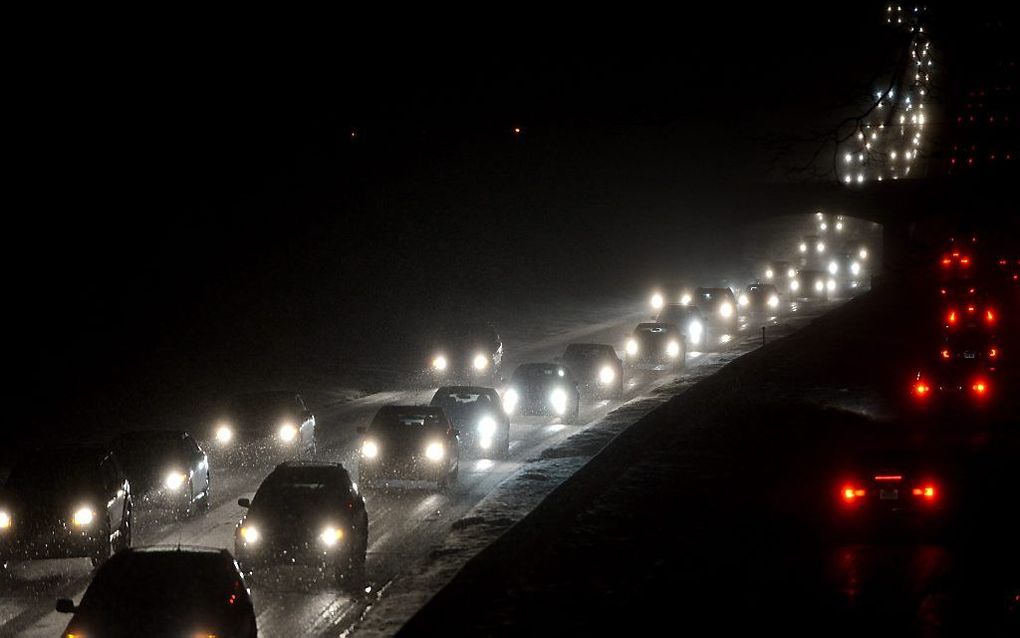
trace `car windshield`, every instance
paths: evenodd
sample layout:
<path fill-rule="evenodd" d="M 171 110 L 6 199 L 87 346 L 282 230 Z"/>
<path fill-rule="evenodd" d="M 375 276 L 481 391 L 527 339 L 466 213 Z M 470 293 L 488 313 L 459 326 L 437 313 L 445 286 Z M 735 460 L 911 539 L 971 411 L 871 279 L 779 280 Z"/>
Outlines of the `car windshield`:
<path fill-rule="evenodd" d="M 183 461 L 185 456 L 183 442 L 179 434 L 147 433 L 120 437 L 111 444 L 119 463 L 128 471 L 150 468 L 161 463 Z"/>
<path fill-rule="evenodd" d="M 569 344 L 565 352 L 564 358 L 571 359 L 590 359 L 604 357 L 615 354 L 611 346 L 607 346 L 594 344 Z"/>
<path fill-rule="evenodd" d="M 6 483 L 6 487 L 13 492 L 50 492 L 59 493 L 80 487 L 102 485 L 98 465 L 91 456 L 83 455 L 79 457 L 72 454 L 59 454 L 51 457 L 43 455 L 32 457 L 23 461 L 13 468 Z"/>
<path fill-rule="evenodd" d="M 134 552 L 114 557 L 99 571 L 82 600 L 80 607 L 81 613 L 91 619 L 107 619 L 111 622 L 123 622 L 129 619 L 137 626 L 142 620 L 150 628 L 168 625 L 176 627 L 181 620 L 192 619 L 197 615 L 226 613 L 234 590 L 235 575 L 229 570 L 229 564 L 217 552 L 168 552 Z"/>
<path fill-rule="evenodd" d="M 453 408 L 470 408 L 489 407 L 492 403 L 491 397 L 487 394 L 481 393 L 457 392 L 442 395 L 434 398 L 433 403 L 446 409 Z"/>
<path fill-rule="evenodd" d="M 231 404 L 232 411 L 244 415 L 258 415 L 262 414 L 289 411 L 295 409 L 295 394 L 287 392 L 272 392 L 242 395 L 234 398 Z"/>
<path fill-rule="evenodd" d="M 532 381 L 537 380 L 552 380 L 565 377 L 566 373 L 563 369 L 557 366 L 551 366 L 538 365 L 534 366 L 521 366 L 514 374 L 515 379 Z"/>
<path fill-rule="evenodd" d="M 372 430 L 392 432 L 414 432 L 443 427 L 445 424 L 440 414 L 432 411 L 396 411 L 382 410 L 374 419 L 370 426 Z"/>

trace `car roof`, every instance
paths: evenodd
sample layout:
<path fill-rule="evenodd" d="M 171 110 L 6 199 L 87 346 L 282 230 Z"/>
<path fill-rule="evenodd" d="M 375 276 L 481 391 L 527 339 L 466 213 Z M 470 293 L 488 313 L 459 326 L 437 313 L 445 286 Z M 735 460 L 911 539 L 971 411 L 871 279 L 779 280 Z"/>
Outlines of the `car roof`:
<path fill-rule="evenodd" d="M 485 394 L 498 393 L 494 388 L 481 386 L 443 386 L 438 388 L 435 394 Z"/>
<path fill-rule="evenodd" d="M 156 544 L 158 545 L 138 546 L 126 548 L 117 553 L 132 553 L 143 554 L 166 553 L 181 553 L 198 554 L 219 555 L 230 554 L 227 549 L 206 546 L 188 545 L 168 545 Z"/>

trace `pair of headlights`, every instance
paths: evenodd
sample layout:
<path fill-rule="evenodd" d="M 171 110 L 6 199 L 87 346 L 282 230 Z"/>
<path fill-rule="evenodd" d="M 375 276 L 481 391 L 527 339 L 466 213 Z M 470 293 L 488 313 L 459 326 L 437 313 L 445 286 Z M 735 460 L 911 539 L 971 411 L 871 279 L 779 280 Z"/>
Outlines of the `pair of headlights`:
<path fill-rule="evenodd" d="M 424 451 L 425 457 L 429 460 L 435 462 L 441 461 L 445 456 L 445 447 L 442 442 L 434 441 L 427 444 Z M 362 457 L 370 460 L 378 458 L 380 454 L 379 444 L 372 440 L 367 440 L 362 444 L 361 451 Z"/>
<path fill-rule="evenodd" d="M 480 353 L 474 356 L 472 360 L 472 365 L 473 369 L 479 372 L 486 370 L 489 365 L 489 358 Z M 449 362 L 444 355 L 438 355 L 433 359 L 432 364 L 433 369 L 439 372 L 445 371 L 449 367 Z"/>
<path fill-rule="evenodd" d="M 344 534 L 343 529 L 338 527 L 327 525 L 318 536 L 320 542 L 328 548 L 336 546 L 343 538 Z M 248 545 L 254 545 L 258 543 L 262 537 L 256 525 L 251 524 L 245 524 L 240 529 L 240 535 Z"/>
<path fill-rule="evenodd" d="M 292 443 L 297 437 L 298 433 L 297 427 L 293 423 L 286 422 L 280 425 L 276 433 L 277 438 L 282 442 L 286 444 Z M 229 425 L 222 424 L 217 427 L 215 437 L 218 443 L 222 445 L 226 445 L 230 443 L 234 436 L 233 430 Z"/>
<path fill-rule="evenodd" d="M 561 416 L 566 413 L 569 396 L 563 388 L 554 388 L 550 393 L 548 399 L 555 413 Z M 512 414 L 516 408 L 520 398 L 518 392 L 512 388 L 507 390 L 503 397 L 503 401 L 504 409 L 507 414 Z"/>
<path fill-rule="evenodd" d="M 85 506 L 81 506 L 72 513 L 71 520 L 72 524 L 76 527 L 85 527 L 91 525 L 97 516 L 95 512 L 91 507 Z M 0 530 L 5 530 L 10 528 L 13 523 L 13 518 L 9 512 L 5 510 L 0 510 Z"/>
<path fill-rule="evenodd" d="M 678 341 L 673 340 L 668 342 L 666 348 L 666 354 L 670 357 L 674 358 L 680 355 L 680 345 Z M 637 340 L 631 338 L 626 344 L 625 349 L 628 355 L 633 356 L 637 354 L 639 350 L 639 346 Z M 699 330 L 699 336 L 697 340 L 700 340 L 700 327 Z"/>

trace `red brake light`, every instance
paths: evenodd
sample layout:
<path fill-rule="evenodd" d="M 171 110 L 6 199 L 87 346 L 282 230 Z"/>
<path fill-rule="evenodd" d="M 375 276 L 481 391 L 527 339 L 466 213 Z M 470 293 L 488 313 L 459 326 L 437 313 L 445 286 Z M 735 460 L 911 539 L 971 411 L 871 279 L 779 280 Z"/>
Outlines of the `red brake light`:
<path fill-rule="evenodd" d="M 951 264 L 951 260 L 947 257 L 948 258 L 943 258 L 942 263 L 943 266 L 948 266 Z"/>
<path fill-rule="evenodd" d="M 960 258 L 960 264 L 963 266 L 968 266 L 970 262 L 970 258 L 968 257 L 964 257 Z"/>
<path fill-rule="evenodd" d="M 874 476 L 874 480 L 879 481 L 900 481 L 903 477 L 900 475 L 878 475 Z"/>
<path fill-rule="evenodd" d="M 997 348 L 991 348 L 989 351 L 989 358 L 995 359 L 998 355 L 998 351 Z"/>
<path fill-rule="evenodd" d="M 992 310 L 988 310 L 987 312 L 986 310 L 986 320 L 989 324 L 994 323 L 996 318 L 994 313 Z"/>
<path fill-rule="evenodd" d="M 947 318 L 947 322 L 950 324 L 955 324 L 957 320 L 957 316 L 955 311 L 951 311 L 948 315 Z"/>
<path fill-rule="evenodd" d="M 973 313 L 975 312 L 976 308 L 974 305 L 969 305 L 967 308 L 968 313 L 974 314 Z"/>
<path fill-rule="evenodd" d="M 857 499 L 866 496 L 866 490 L 852 486 L 845 486 L 842 490 L 842 497 L 845 502 L 849 503 L 853 502 Z"/>
<path fill-rule="evenodd" d="M 972 385 L 972 390 L 975 394 L 979 396 L 983 396 L 987 394 L 990 389 L 989 384 L 985 380 L 981 379 L 976 379 Z"/>
<path fill-rule="evenodd" d="M 941 351 L 941 355 L 943 359 L 949 359 L 951 355 L 951 353 L 949 349 L 942 349 Z"/>
<path fill-rule="evenodd" d="M 914 384 L 913 390 L 915 395 L 922 398 L 927 396 L 930 392 L 930 388 L 927 383 L 923 381 L 919 381 Z"/>
<path fill-rule="evenodd" d="M 915 496 L 922 497 L 928 500 L 935 500 L 937 492 L 935 486 L 931 485 L 925 485 L 923 486 L 913 488 L 912 493 Z"/>

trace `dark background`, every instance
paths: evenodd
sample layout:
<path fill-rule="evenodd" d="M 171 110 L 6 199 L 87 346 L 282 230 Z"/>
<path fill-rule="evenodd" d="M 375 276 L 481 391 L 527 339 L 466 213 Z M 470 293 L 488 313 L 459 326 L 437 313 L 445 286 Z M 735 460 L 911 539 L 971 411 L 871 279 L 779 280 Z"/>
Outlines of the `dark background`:
<path fill-rule="evenodd" d="M 7 83 L 7 135 L 11 185 L 2 263 L 7 293 L 5 389 L 14 412 L 8 427 L 136 423 L 189 400 L 264 382 L 272 373 L 318 368 L 331 373 L 380 349 L 413 348 L 414 326 L 442 314 L 535 300 L 646 294 L 649 285 L 686 268 L 736 270 L 742 239 L 733 229 L 747 218 L 800 211 L 734 211 L 726 198 L 750 183 L 803 179 L 790 169 L 810 154 L 820 134 L 871 90 L 905 41 L 901 32 L 884 28 L 878 3 L 847 3 L 847 7 L 718 7 L 657 13 L 554 16 L 519 6 L 488 16 L 304 16 L 294 22 L 275 15 L 95 15 L 16 22 L 26 36 Z"/>

